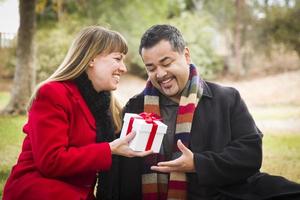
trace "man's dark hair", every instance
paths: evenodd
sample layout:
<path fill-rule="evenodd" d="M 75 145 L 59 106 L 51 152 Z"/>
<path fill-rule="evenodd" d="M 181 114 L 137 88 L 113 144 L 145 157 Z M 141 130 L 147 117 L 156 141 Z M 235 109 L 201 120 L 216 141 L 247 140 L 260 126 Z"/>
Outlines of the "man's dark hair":
<path fill-rule="evenodd" d="M 139 48 L 139 53 L 141 56 L 141 52 L 143 48 L 150 48 L 154 46 L 162 40 L 164 40 L 169 41 L 173 50 L 182 53 L 186 45 L 182 35 L 178 29 L 176 27 L 169 25 L 163 24 L 165 25 L 155 25 L 149 28 L 142 36 Z"/>

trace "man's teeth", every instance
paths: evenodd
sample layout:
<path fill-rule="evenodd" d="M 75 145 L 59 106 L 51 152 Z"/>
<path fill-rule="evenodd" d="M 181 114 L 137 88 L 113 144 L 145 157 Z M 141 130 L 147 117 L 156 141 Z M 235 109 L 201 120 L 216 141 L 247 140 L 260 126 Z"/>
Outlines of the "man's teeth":
<path fill-rule="evenodd" d="M 167 83 L 171 81 L 171 78 L 167 79 L 161 82 L 164 84 Z"/>

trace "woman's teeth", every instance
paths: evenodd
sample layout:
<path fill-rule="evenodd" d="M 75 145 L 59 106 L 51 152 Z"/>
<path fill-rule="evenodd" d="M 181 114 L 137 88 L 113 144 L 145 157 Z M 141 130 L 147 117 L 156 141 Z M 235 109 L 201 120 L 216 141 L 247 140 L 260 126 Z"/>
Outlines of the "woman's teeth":
<path fill-rule="evenodd" d="M 113 77 L 118 83 L 120 80 L 120 76 L 118 75 L 113 75 Z"/>

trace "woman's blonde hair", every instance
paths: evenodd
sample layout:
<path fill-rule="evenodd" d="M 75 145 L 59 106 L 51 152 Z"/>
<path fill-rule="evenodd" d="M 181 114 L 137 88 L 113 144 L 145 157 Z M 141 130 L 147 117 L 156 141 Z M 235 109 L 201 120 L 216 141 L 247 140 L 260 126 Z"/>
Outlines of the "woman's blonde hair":
<path fill-rule="evenodd" d="M 73 80 L 76 78 L 86 70 L 91 60 L 95 58 L 98 54 L 108 54 L 114 52 L 119 52 L 127 54 L 128 50 L 127 42 L 122 35 L 115 31 L 110 30 L 99 26 L 90 26 L 83 29 L 77 36 L 72 43 L 63 61 L 52 75 L 47 79 L 39 84 L 34 91 L 29 103 L 29 107 L 30 107 L 40 87 L 46 83 L 53 81 L 62 81 Z M 121 128 L 121 107 L 114 95 L 112 93 L 110 107 L 116 132 L 119 132 Z"/>

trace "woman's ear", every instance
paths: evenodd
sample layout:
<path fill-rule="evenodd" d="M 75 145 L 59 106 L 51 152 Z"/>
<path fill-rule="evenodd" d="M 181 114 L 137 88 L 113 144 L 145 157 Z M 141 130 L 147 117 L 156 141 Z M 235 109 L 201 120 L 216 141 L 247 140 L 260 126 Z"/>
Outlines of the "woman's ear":
<path fill-rule="evenodd" d="M 92 59 L 89 64 L 89 67 L 94 67 L 94 59 Z"/>

